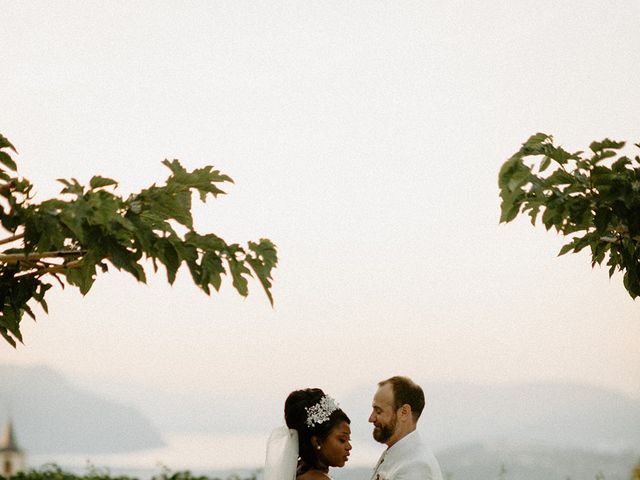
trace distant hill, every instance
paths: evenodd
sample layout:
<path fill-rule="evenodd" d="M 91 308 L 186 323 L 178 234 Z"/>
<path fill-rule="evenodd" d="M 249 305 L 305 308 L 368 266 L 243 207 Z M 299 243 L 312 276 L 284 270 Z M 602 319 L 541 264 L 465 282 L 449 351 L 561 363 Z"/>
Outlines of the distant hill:
<path fill-rule="evenodd" d="M 165 388 L 149 388 L 119 380 L 112 381 L 86 377 L 73 380 L 88 390 L 95 392 L 106 398 L 122 401 L 135 406 L 146 415 L 161 432 L 166 433 L 184 432 L 209 434 L 232 433 L 251 433 L 262 432 L 266 434 L 273 428 L 283 423 L 283 409 L 284 399 L 270 397 L 258 392 L 252 395 L 235 396 L 225 393 L 222 388 L 218 391 L 169 390 Z"/>
<path fill-rule="evenodd" d="M 427 395 L 427 406 L 420 422 L 420 428 L 436 450 L 476 442 L 508 440 L 527 441 L 534 444 L 552 444 L 576 448 L 622 450 L 629 448 L 640 448 L 640 400 L 633 399 L 621 393 L 587 385 L 568 383 L 543 383 L 482 385 L 426 382 L 421 382 Z M 233 432 L 266 432 L 283 422 L 283 400 L 261 394 L 235 397 L 216 392 L 206 393 L 154 391 L 127 384 L 107 384 L 102 382 L 93 384 L 85 383 L 90 389 L 137 406 L 162 432 L 197 432 L 210 433 Z M 370 440 L 371 428 L 367 422 L 371 401 L 375 386 L 360 386 L 338 401 L 351 418 L 353 434 L 357 439 Z"/>
<path fill-rule="evenodd" d="M 108 400 L 74 386 L 62 375 L 47 367 L 21 367 L 0 365 L 0 421 L 3 425 L 9 414 L 13 421 L 18 443 L 27 449 L 29 454 L 52 453 L 115 453 L 162 446 L 164 442 L 160 434 L 136 408 Z"/>
<path fill-rule="evenodd" d="M 637 449 L 635 454 L 629 451 L 615 453 L 565 448 L 567 449 L 505 443 L 496 443 L 492 444 L 471 444 L 448 449 L 439 453 L 439 460 L 443 473 L 447 474 L 451 480 L 497 480 L 501 477 L 507 479 L 530 480 L 568 479 L 577 480 L 591 480 L 600 478 L 608 480 L 629 480 L 632 469 L 640 459 L 640 454 Z"/>
<path fill-rule="evenodd" d="M 576 480 L 629 480 L 633 468 L 640 459 L 640 457 L 629 452 L 615 453 L 596 452 L 576 449 L 563 449 L 507 444 L 473 444 L 456 447 L 439 453 L 438 458 L 444 478 L 448 480 L 563 480 L 567 479 Z M 347 465 L 345 469 L 332 469 L 331 475 L 336 480 L 370 480 L 372 468 L 351 468 Z"/>
<path fill-rule="evenodd" d="M 427 405 L 419 424 L 421 429 L 436 451 L 463 444 L 494 442 L 511 442 L 519 444 L 558 446 L 568 448 L 618 452 L 629 449 L 640 451 L 640 400 L 633 399 L 621 393 L 591 386 L 568 383 L 545 383 L 482 385 L 451 383 L 436 383 L 422 382 L 427 398 Z M 374 387 L 358 389 L 340 402 L 352 418 L 368 418 L 370 401 Z"/>
<path fill-rule="evenodd" d="M 631 398 L 621 393 L 592 386 L 572 383 L 536 383 L 483 385 L 421 381 L 427 397 L 427 406 L 420 421 L 420 428 L 436 452 L 461 445 L 507 442 L 523 445 L 545 445 L 573 449 L 615 452 L 640 450 L 640 400 Z M 283 400 L 261 394 L 239 397 L 224 395 L 220 392 L 202 393 L 153 391 L 126 384 L 113 385 L 100 382 L 89 386 L 91 390 L 100 391 L 137 406 L 164 432 L 241 433 L 266 433 L 283 421 Z M 367 422 L 375 385 L 355 387 L 350 394 L 337 399 L 352 421 L 353 437 L 377 447 L 371 438 L 371 426 Z"/>
<path fill-rule="evenodd" d="M 601 472 L 607 480 L 626 480 L 633 465 L 640 460 L 640 401 L 617 392 L 591 386 L 568 383 L 544 383 L 485 385 L 421 382 L 427 395 L 427 407 L 420 421 L 420 429 L 429 440 L 441 464 L 445 477 L 454 480 L 543 480 L 553 479 L 592 480 Z M 48 367 L 27 368 L 0 366 L 0 421 L 4 421 L 8 408 L 15 424 L 18 441 L 33 453 L 117 453 L 163 446 L 160 432 L 197 432 L 209 434 L 254 433 L 262 436 L 282 422 L 282 399 L 259 394 L 236 397 L 215 392 L 176 392 L 146 389 L 120 380 L 119 384 L 94 379 L 71 382 Z M 353 436 L 375 453 L 382 448 L 371 439 L 371 427 L 367 422 L 374 385 L 355 387 L 351 393 L 338 400 L 351 419 Z M 368 480 L 372 469 L 349 467 L 332 471 L 335 480 Z"/>

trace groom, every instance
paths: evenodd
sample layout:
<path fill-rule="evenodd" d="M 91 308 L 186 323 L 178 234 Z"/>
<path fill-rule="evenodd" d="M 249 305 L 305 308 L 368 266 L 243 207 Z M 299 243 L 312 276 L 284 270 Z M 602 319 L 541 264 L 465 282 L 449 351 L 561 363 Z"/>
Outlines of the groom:
<path fill-rule="evenodd" d="M 373 473 L 372 480 L 442 480 L 439 464 L 430 449 L 422 440 L 416 426 L 425 404 L 425 398 L 422 388 L 407 377 L 395 376 L 379 383 L 372 404 L 372 412 L 368 421 L 374 425 L 373 436 L 376 441 L 387 445 L 387 449 L 383 452 Z"/>

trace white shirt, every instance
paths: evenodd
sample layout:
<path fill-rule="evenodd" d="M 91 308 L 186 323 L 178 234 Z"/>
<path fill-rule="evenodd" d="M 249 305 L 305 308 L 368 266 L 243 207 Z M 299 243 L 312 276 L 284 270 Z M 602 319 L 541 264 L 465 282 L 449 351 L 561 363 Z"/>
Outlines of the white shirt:
<path fill-rule="evenodd" d="M 438 463 L 430 448 L 425 444 L 417 431 L 413 431 L 388 448 L 381 456 L 372 476 L 372 480 L 442 480 L 442 474 Z"/>

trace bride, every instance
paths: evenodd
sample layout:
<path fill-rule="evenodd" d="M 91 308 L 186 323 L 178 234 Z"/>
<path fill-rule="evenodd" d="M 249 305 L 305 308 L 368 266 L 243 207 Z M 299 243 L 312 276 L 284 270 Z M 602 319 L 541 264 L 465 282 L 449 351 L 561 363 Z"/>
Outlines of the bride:
<path fill-rule="evenodd" d="M 347 461 L 351 450 L 350 435 L 350 420 L 333 399 L 317 388 L 294 391 L 286 398 L 284 410 L 286 425 L 273 431 L 268 441 L 264 480 L 330 480 L 329 467 L 343 467 Z"/>

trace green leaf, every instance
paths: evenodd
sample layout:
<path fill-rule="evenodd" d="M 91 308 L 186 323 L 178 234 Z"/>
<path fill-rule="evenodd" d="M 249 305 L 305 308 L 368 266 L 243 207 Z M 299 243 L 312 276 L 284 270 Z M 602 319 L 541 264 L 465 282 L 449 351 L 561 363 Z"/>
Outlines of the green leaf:
<path fill-rule="evenodd" d="M 35 295 L 34 293 L 34 298 L 41 306 L 46 313 L 48 313 L 48 305 L 45 299 L 45 294 L 53 285 L 45 283 L 40 283 L 39 290 Z"/>
<path fill-rule="evenodd" d="M 577 183 L 577 179 L 569 173 L 563 170 L 557 170 L 551 174 L 546 180 L 545 185 L 569 185 Z"/>
<path fill-rule="evenodd" d="M 531 208 L 529 212 L 530 220 L 532 225 L 535 225 L 537 217 L 541 208 L 540 205 L 536 205 Z"/>
<path fill-rule="evenodd" d="M 599 142 L 595 141 L 590 144 L 589 148 L 595 153 L 601 152 L 602 150 L 609 149 L 620 149 L 625 146 L 625 142 L 613 141 L 607 138 Z"/>
<path fill-rule="evenodd" d="M 502 202 L 501 206 L 501 210 L 500 223 L 508 223 L 515 219 L 518 214 L 520 210 L 520 205 L 514 203 L 506 202 Z"/>
<path fill-rule="evenodd" d="M 13 159 L 10 156 L 10 155 L 5 152 L 0 151 L 0 163 L 1 163 L 6 167 L 13 171 L 17 171 L 17 166 Z"/>
<path fill-rule="evenodd" d="M 244 264 L 244 263 L 234 258 L 227 258 L 228 263 L 229 267 L 233 280 L 233 286 L 239 294 L 245 297 L 248 295 L 248 283 L 247 279 L 244 275 L 250 275 L 250 271 Z"/>
<path fill-rule="evenodd" d="M 16 153 L 18 153 L 14 146 L 11 143 L 8 139 L 1 134 L 0 135 L 0 148 L 9 148 L 15 152 Z"/>
<path fill-rule="evenodd" d="M 177 192 L 182 191 L 189 192 L 194 189 L 199 193 L 201 201 L 205 201 L 208 193 L 216 197 L 225 192 L 218 187 L 215 183 L 229 182 L 233 183 L 232 179 L 226 175 L 221 174 L 218 170 L 214 170 L 212 166 L 207 166 L 188 172 L 181 166 L 177 160 L 170 162 L 165 159 L 164 164 L 168 166 L 172 171 L 173 175 L 167 179 L 167 190 Z"/>
<path fill-rule="evenodd" d="M 616 152 L 610 150 L 606 150 L 595 155 L 594 158 L 596 161 L 600 161 L 609 158 L 617 156 Z"/>
<path fill-rule="evenodd" d="M 579 197 L 569 197 L 572 199 L 568 201 L 568 208 L 570 221 L 580 228 L 587 228 L 590 222 L 590 209 L 589 211 L 590 204 L 589 200 Z"/>
<path fill-rule="evenodd" d="M 162 161 L 162 164 L 168 167 L 174 175 L 178 175 L 185 174 L 187 173 L 186 169 L 182 166 L 179 160 L 175 159 L 171 160 L 166 159 Z"/>
<path fill-rule="evenodd" d="M 570 243 L 563 245 L 558 254 L 558 256 L 562 256 L 571 251 L 574 249 L 574 245 L 573 242 L 570 242 Z"/>
<path fill-rule="evenodd" d="M 529 137 L 527 141 L 523 144 L 523 146 L 528 147 L 532 147 L 537 146 L 547 141 L 548 140 L 552 140 L 552 136 L 549 135 L 544 133 L 539 132 Z"/>
<path fill-rule="evenodd" d="M 171 219 L 175 220 L 189 229 L 193 229 L 193 222 L 191 214 L 191 196 L 188 190 L 181 189 L 153 187 L 144 191 L 133 199 L 138 202 L 141 218 L 147 219 L 154 224 L 154 229 L 161 225 L 167 220 Z"/>
<path fill-rule="evenodd" d="M 541 163 L 539 169 L 539 173 L 543 172 L 544 171 L 550 166 L 551 162 L 551 158 L 547 156 L 546 156 Z"/>
<path fill-rule="evenodd" d="M 23 309 L 24 313 L 25 313 L 34 320 L 36 318 L 31 308 L 26 303 L 23 305 Z"/>
<path fill-rule="evenodd" d="M 271 279 L 271 271 L 277 264 L 277 252 L 275 246 L 269 239 L 261 239 L 259 243 L 249 242 L 249 250 L 255 254 L 255 256 L 248 256 L 247 261 L 259 280 L 272 306 L 273 304 L 273 298 L 270 290 L 272 286 Z"/>
<path fill-rule="evenodd" d="M 169 284 L 173 284 L 175 280 L 177 271 L 180 265 L 180 259 L 177 252 L 175 248 L 170 241 L 164 241 L 163 255 L 160 259 L 164 264 L 166 268 L 167 273 L 167 277 Z"/>
<path fill-rule="evenodd" d="M 84 193 L 84 189 L 82 185 L 74 178 L 70 180 L 62 179 L 58 179 L 56 180 L 66 186 L 61 191 L 62 194 L 68 194 L 81 195 Z"/>
<path fill-rule="evenodd" d="M 515 154 L 503 164 L 499 172 L 498 179 L 498 185 L 502 191 L 508 188 L 507 187 L 513 175 L 524 168 L 526 168 L 523 164 L 522 160 L 522 156 L 518 154 Z"/>
<path fill-rule="evenodd" d="M 622 157 L 621 157 L 617 160 L 611 165 L 611 171 L 617 173 L 628 173 L 628 169 L 627 169 L 631 164 L 631 160 L 624 156 Z"/>
<path fill-rule="evenodd" d="M 594 219 L 594 223 L 597 232 L 601 235 L 608 231 L 609 224 L 612 218 L 613 214 L 611 210 L 605 207 L 597 209 L 595 213 Z"/>
<path fill-rule="evenodd" d="M 109 186 L 117 186 L 117 182 L 113 179 L 107 178 L 100 176 L 93 176 L 90 181 L 90 188 L 94 190 L 97 189 Z"/>
<path fill-rule="evenodd" d="M 221 284 L 221 277 L 225 272 L 225 270 L 220 256 L 212 252 L 208 251 L 203 254 L 200 267 L 201 267 L 201 274 L 199 282 L 208 294 L 208 285 L 212 285 L 216 291 L 219 291 Z"/>
<path fill-rule="evenodd" d="M 117 269 L 121 269 L 129 273 L 138 281 L 142 283 L 146 283 L 146 276 L 144 270 L 137 262 L 140 257 L 140 252 L 130 251 L 113 240 L 105 245 L 108 246 L 108 257 L 111 262 Z"/>
<path fill-rule="evenodd" d="M 14 348 L 18 347 L 17 346 L 15 339 L 8 333 L 7 329 L 1 326 L 0 327 L 0 335 Z"/>
<path fill-rule="evenodd" d="M 544 154 L 550 158 L 554 160 L 561 165 L 565 165 L 569 159 L 575 158 L 572 154 L 560 147 L 556 147 L 552 145 L 548 144 L 543 147 Z"/>
<path fill-rule="evenodd" d="M 2 311 L 2 316 L 0 316 L 0 330 L 4 330 L 8 334 L 16 340 L 23 342 L 22 335 L 20 329 L 20 321 L 22 316 L 23 310 L 12 304 L 4 304 Z M 11 344 L 15 347 L 15 343 Z M 7 337 L 3 335 L 6 339 Z"/>
<path fill-rule="evenodd" d="M 92 287 L 95 280 L 95 263 L 89 261 L 86 256 L 81 263 L 79 268 L 70 268 L 62 272 L 69 283 L 78 287 L 82 295 L 86 295 Z"/>

